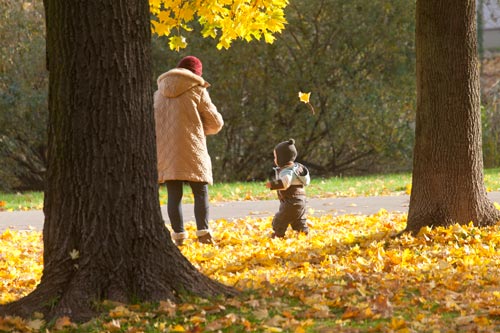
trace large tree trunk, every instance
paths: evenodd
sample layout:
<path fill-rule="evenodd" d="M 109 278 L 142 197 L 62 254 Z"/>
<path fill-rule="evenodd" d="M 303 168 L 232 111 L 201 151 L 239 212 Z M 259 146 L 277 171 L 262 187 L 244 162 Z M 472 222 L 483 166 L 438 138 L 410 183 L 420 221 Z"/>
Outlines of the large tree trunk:
<path fill-rule="evenodd" d="M 487 197 L 483 179 L 483 169 L 480 106 L 480 94 L 475 11 L 475 0 L 448 0 L 444 1 L 426 0 L 417 0 L 416 23 L 417 97 L 416 139 L 413 166 L 413 180 L 408 219 L 406 231 L 417 232 L 424 226 L 448 225 L 454 223 L 466 224 L 472 221 L 479 226 L 491 225 L 499 220 L 499 213 Z"/>
<path fill-rule="evenodd" d="M 44 207 L 45 221 L 43 233 L 44 247 L 44 269 L 41 282 L 35 290 L 23 299 L 0 308 L 0 312 L 28 316 L 34 311 L 41 311 L 49 317 L 67 315 L 76 320 L 83 320 L 95 315 L 92 303 L 97 300 L 108 299 L 126 302 L 132 300 L 152 301 L 177 298 L 178 292 L 185 291 L 204 296 L 219 294 L 234 294 L 233 290 L 209 279 L 200 273 L 189 263 L 172 242 L 161 215 L 158 196 L 154 126 L 150 62 L 150 37 L 148 1 L 105 0 L 81 1 L 46 0 L 47 43 L 49 78 L 49 165 Z"/>

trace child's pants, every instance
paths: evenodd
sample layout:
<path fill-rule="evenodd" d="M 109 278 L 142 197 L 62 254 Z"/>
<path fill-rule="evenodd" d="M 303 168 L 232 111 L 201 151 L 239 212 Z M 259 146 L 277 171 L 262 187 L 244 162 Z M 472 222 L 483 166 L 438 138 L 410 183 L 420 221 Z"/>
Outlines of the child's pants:
<path fill-rule="evenodd" d="M 172 228 L 175 233 L 184 233 L 184 229 L 181 200 L 183 196 L 183 185 L 184 181 L 176 180 L 166 181 L 166 185 L 168 194 L 168 205 L 167 203 L 168 214 Z M 208 221 L 209 207 L 208 184 L 203 182 L 188 182 L 192 190 L 194 197 L 194 209 L 196 224 L 198 230 L 209 230 Z"/>
<path fill-rule="evenodd" d="M 306 219 L 306 200 L 305 191 L 300 186 L 295 189 L 291 189 L 284 191 L 280 191 L 280 205 L 279 210 L 275 215 L 272 222 L 272 226 L 276 236 L 279 237 L 283 237 L 290 224 L 293 230 L 308 233 L 309 230 Z"/>

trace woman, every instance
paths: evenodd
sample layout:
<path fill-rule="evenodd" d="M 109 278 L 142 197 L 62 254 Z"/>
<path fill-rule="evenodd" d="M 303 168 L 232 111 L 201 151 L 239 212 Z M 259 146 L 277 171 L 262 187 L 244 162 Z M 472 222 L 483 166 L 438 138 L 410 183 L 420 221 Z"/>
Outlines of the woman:
<path fill-rule="evenodd" d="M 223 118 L 211 100 L 207 89 L 210 85 L 202 77 L 202 62 L 194 56 L 187 56 L 180 61 L 177 67 L 159 76 L 157 80 L 158 88 L 154 95 L 154 108 L 156 125 L 157 151 L 159 183 L 166 183 L 168 195 L 168 215 L 174 232 L 172 236 L 175 243 L 180 246 L 187 237 L 187 233 L 184 228 L 181 202 L 183 194 L 183 182 L 189 183 L 194 196 L 194 210 L 197 228 L 197 235 L 199 242 L 209 244 L 213 243 L 208 224 L 209 201 L 208 196 L 208 185 L 213 183 L 211 162 L 206 143 L 206 136 L 218 133 L 223 126 Z"/>

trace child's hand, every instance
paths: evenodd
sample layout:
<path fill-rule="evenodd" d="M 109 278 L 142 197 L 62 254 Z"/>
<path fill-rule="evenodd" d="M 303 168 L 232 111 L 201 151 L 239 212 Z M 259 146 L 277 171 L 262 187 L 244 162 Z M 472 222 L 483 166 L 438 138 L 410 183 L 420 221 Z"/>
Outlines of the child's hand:
<path fill-rule="evenodd" d="M 265 184 L 266 188 L 271 188 L 271 184 L 272 183 L 268 182 Z"/>

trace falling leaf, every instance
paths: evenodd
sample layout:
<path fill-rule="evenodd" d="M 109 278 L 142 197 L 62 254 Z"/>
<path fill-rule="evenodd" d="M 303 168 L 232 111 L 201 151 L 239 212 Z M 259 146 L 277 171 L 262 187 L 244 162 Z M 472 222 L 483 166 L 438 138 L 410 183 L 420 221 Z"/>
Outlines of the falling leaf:
<path fill-rule="evenodd" d="M 310 95 L 311 93 L 310 92 L 308 93 L 299 92 L 298 95 L 301 102 L 305 103 L 309 103 Z"/>
<path fill-rule="evenodd" d="M 299 92 L 298 95 L 300 101 L 308 105 L 312 113 L 315 114 L 315 111 L 313 107 L 310 102 L 310 92 L 308 93 Z"/>

